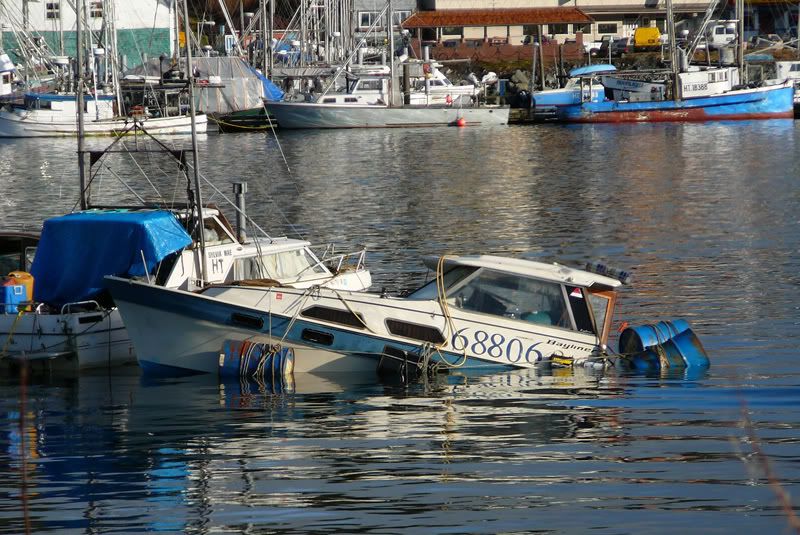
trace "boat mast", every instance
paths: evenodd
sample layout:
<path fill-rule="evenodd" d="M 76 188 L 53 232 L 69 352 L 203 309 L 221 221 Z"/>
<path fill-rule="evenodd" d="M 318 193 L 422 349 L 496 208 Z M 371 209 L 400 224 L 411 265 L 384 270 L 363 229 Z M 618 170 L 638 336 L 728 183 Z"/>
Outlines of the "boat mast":
<path fill-rule="evenodd" d="M 76 74 L 76 96 L 78 136 L 78 140 L 77 144 L 80 194 L 80 204 L 81 210 L 86 210 L 88 206 L 88 193 L 86 189 L 85 164 L 84 157 L 84 102 L 83 79 L 83 48 L 82 21 L 84 6 L 84 0 L 77 0 L 76 5 Z"/>
<path fill-rule="evenodd" d="M 392 0 L 388 0 L 388 12 L 387 16 L 388 20 L 387 26 L 388 36 L 390 76 L 389 87 L 389 106 L 393 107 L 395 103 L 394 100 L 394 87 L 396 82 L 395 73 L 395 65 L 394 54 L 395 48 L 393 26 L 393 7 Z"/>
<path fill-rule="evenodd" d="M 187 73 L 191 128 L 192 150 L 192 160 L 194 175 L 195 199 L 198 214 L 199 226 L 200 260 L 200 273 L 203 284 L 207 280 L 206 275 L 206 260 L 204 232 L 204 222 L 199 175 L 197 138 L 196 123 L 196 113 L 194 95 L 194 86 L 195 82 L 193 70 L 191 45 L 187 41 L 186 45 L 187 61 L 186 69 Z M 183 0 L 184 22 L 184 26 L 187 39 L 191 32 L 188 12 L 188 0 Z"/>
<path fill-rule="evenodd" d="M 735 9 L 737 21 L 737 66 L 739 70 L 740 83 L 746 81 L 746 74 L 744 68 L 744 4 L 743 0 L 736 0 L 735 5 Z"/>
<path fill-rule="evenodd" d="M 677 44 L 675 34 L 675 27 L 674 14 L 672 0 L 666 0 L 667 22 L 667 26 L 669 34 L 669 43 L 671 63 L 672 79 L 672 85 L 673 101 L 680 101 L 679 61 L 679 56 L 677 48 Z"/>

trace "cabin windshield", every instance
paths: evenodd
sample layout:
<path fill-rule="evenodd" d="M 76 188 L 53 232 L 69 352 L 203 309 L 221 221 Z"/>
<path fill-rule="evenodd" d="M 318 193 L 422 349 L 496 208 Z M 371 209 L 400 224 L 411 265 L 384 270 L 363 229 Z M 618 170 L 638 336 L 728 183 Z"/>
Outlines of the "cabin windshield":
<path fill-rule="evenodd" d="M 240 279 L 251 279 L 266 278 L 278 280 L 297 280 L 330 274 L 305 248 L 275 253 L 235 259 L 235 278 Z"/>
<path fill-rule="evenodd" d="M 448 302 L 457 308 L 487 314 L 506 317 L 541 324 L 569 328 L 571 323 L 562 288 L 558 283 L 529 278 L 514 274 L 503 273 L 484 269 L 479 274 L 455 289 L 448 297 Z"/>
<path fill-rule="evenodd" d="M 443 276 L 444 286 L 446 293 L 455 285 L 479 269 L 475 267 L 463 266 L 458 266 L 446 272 Z M 437 299 L 438 295 L 436 278 L 424 285 L 407 296 L 407 299 L 424 300 L 432 300 Z"/>
<path fill-rule="evenodd" d="M 595 325 L 602 326 L 608 313 L 609 298 L 594 295 L 585 288 L 513 274 L 466 266 L 459 266 L 445 273 L 443 279 L 447 303 L 456 309 L 509 318 L 526 322 L 597 334 Z M 435 279 L 409 295 L 408 299 L 438 299 Z"/>

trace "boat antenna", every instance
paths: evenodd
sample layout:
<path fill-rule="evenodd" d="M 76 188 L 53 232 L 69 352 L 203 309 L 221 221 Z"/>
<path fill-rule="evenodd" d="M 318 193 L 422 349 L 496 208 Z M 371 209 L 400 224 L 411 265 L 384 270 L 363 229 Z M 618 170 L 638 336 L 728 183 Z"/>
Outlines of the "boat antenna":
<path fill-rule="evenodd" d="M 82 211 L 88 209 L 88 195 L 86 183 L 84 152 L 84 103 L 83 70 L 83 46 L 82 23 L 84 8 L 84 0 L 77 0 L 76 7 L 77 16 L 76 19 L 76 81 L 77 85 L 76 90 L 76 104 L 77 108 L 78 136 L 77 145 L 80 193 L 80 205 Z"/>
<path fill-rule="evenodd" d="M 195 196 L 199 222 L 200 264 L 200 272 L 203 283 L 207 280 L 206 275 L 206 261 L 204 231 L 204 222 L 200 184 L 198 158 L 198 151 L 196 125 L 196 113 L 194 95 L 194 86 L 195 82 L 193 68 L 191 45 L 187 38 L 186 42 L 187 64 L 186 68 L 187 73 L 191 127 L 192 153 L 192 161 L 194 178 Z M 191 31 L 188 13 L 188 0 L 183 0 L 184 22 L 184 26 L 187 37 L 191 35 Z"/>

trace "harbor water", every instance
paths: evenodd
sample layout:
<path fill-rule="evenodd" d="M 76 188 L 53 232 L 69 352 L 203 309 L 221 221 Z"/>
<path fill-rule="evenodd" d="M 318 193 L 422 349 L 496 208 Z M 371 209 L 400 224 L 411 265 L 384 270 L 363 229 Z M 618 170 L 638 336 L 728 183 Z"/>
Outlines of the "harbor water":
<path fill-rule="evenodd" d="M 222 205 L 237 181 L 248 182 L 247 211 L 271 235 L 303 236 L 315 243 L 336 243 L 339 251 L 365 244 L 376 290 L 396 292 L 416 286 L 429 276 L 420 259 L 431 254 L 499 254 L 577 266 L 596 260 L 632 272 L 632 284 L 623 288 L 613 328 L 678 318 L 687 320 L 711 357 L 708 371 L 643 374 L 556 369 L 441 376 L 406 387 L 368 376 L 295 376 L 279 383 L 249 384 L 209 377 L 144 377 L 136 366 L 64 375 L 5 376 L 0 379 L 0 533 L 518 533 L 522 532 L 663 533 L 796 532 L 800 490 L 800 186 L 800 123 L 782 120 L 699 124 L 657 124 L 279 132 L 278 138 L 265 134 L 206 135 L 199 140 L 201 171 L 219 190 L 206 186 L 203 199 Z M 79 195 L 74 140 L 0 140 L 0 221 L 5 228 L 31 227 L 73 208 Z M 95 186 L 111 191 L 107 202 L 136 202 L 121 181 L 136 176 L 133 164 L 121 162 Z M 182 200 L 183 191 L 172 185 L 162 198 Z M 165 171 L 153 181 L 173 184 Z M 189 139 L 171 138 L 169 144 L 189 145 Z M 91 139 L 91 147 L 105 146 L 108 140 Z"/>

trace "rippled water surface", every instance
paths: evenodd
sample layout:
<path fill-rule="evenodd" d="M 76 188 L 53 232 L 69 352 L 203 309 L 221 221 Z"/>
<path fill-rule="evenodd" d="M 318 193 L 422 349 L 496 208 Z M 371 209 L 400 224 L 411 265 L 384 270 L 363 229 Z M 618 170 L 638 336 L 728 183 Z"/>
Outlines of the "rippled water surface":
<path fill-rule="evenodd" d="M 687 125 L 606 125 L 279 133 L 278 140 L 261 134 L 207 136 L 200 140 L 202 171 L 219 191 L 206 186 L 204 198 L 222 205 L 234 181 L 248 181 L 248 213 L 273 235 L 302 235 L 318 243 L 334 242 L 342 249 L 366 244 L 376 287 L 393 291 L 417 285 L 425 275 L 420 256 L 445 253 L 492 253 L 577 265 L 599 259 L 634 272 L 634 283 L 623 290 L 616 323 L 686 317 L 710 354 L 713 366 L 705 373 L 651 376 L 559 370 L 444 376 L 405 388 L 364 376 L 297 376 L 287 385 L 220 383 L 216 377 L 149 378 L 134 367 L 62 377 L 1 377 L 0 382 L 0 533 L 277 532 L 314 533 L 476 533 L 522 532 L 667 533 L 791 533 L 800 493 L 800 394 L 797 358 L 800 287 L 800 155 L 800 122 L 765 121 Z M 6 227 L 33 226 L 73 208 L 78 190 L 74 141 L 63 140 L 0 141 L 0 219 Z M 154 196 L 131 162 L 120 161 L 96 181 L 96 201 L 136 203 L 123 180 L 149 200 Z M 182 199 L 184 187 L 155 159 L 144 165 L 165 200 Z"/>

